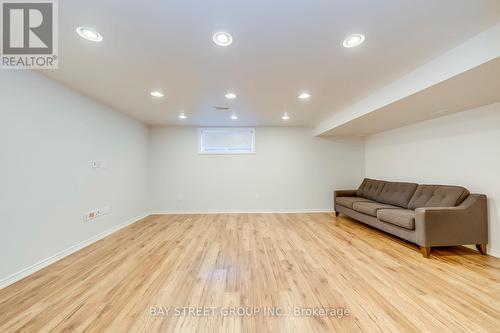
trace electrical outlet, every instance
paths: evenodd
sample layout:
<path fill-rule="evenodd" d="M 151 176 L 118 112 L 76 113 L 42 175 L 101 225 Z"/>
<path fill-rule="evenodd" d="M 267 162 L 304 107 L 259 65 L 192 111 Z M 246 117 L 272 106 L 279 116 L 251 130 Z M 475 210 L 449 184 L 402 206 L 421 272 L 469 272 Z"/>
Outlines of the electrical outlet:
<path fill-rule="evenodd" d="M 101 210 L 100 208 L 101 215 L 107 215 L 111 213 L 111 210 L 109 206 L 107 206 L 103 207 Z"/>
<path fill-rule="evenodd" d="M 96 211 L 91 211 L 84 215 L 84 219 L 85 221 L 89 221 L 94 219 L 98 217 L 98 210 L 94 210 Z"/>
<path fill-rule="evenodd" d="M 107 215 L 111 213 L 111 210 L 109 206 L 105 206 L 105 207 L 94 210 L 84 214 L 84 221 L 89 221 L 95 219 L 104 215 Z"/>
<path fill-rule="evenodd" d="M 85 221 L 89 221 L 96 218 L 96 213 L 95 211 L 91 211 L 84 215 L 84 219 Z"/>
<path fill-rule="evenodd" d="M 108 168 L 108 164 L 107 160 L 93 160 L 91 164 L 92 168 L 106 169 Z"/>

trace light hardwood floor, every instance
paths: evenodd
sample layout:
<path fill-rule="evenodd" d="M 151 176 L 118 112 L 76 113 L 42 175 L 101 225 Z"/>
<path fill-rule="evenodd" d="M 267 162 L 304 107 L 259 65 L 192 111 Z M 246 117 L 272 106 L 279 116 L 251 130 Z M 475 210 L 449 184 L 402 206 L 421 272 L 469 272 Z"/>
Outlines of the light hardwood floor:
<path fill-rule="evenodd" d="M 150 216 L 0 291 L 0 332 L 88 331 L 93 332 L 218 332 L 333 332 L 500 332 L 500 259 L 482 255 L 462 247 L 436 249 L 428 260 L 422 257 L 417 247 L 347 218 L 324 214 L 218 214 L 214 215 L 184 215 Z M 347 308 L 351 313 L 343 318 L 331 316 L 293 316 L 293 307 L 312 308 Z M 262 312 L 252 316 L 226 316 L 225 312 L 239 307 L 259 308 Z M 207 316 L 176 314 L 185 306 L 206 308 Z M 286 315 L 273 316 L 263 314 L 264 307 Z M 159 307 L 172 309 L 168 316 L 160 312 Z"/>

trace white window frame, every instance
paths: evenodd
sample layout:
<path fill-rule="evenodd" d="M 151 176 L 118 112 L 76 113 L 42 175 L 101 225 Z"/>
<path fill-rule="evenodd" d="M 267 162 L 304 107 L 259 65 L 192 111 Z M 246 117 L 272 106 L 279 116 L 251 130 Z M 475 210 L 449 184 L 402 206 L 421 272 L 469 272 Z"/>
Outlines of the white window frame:
<path fill-rule="evenodd" d="M 256 154 L 255 137 L 256 133 L 255 132 L 255 128 L 245 127 L 204 127 L 198 129 L 198 153 L 202 155 L 252 155 Z M 239 131 L 237 130 L 246 131 L 251 131 L 252 135 L 252 147 L 251 151 L 224 150 L 210 151 L 203 151 L 203 131 L 206 130 L 218 131 L 216 130 L 225 131 Z"/>

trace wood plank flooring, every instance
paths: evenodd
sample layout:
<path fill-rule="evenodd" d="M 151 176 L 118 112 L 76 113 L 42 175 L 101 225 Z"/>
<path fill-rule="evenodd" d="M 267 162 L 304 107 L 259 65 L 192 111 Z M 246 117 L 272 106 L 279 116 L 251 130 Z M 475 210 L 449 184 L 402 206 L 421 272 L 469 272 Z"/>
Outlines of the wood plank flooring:
<path fill-rule="evenodd" d="M 215 214 L 211 215 L 165 215 L 148 217 L 0 291 L 0 332 L 60 332 L 64 331 L 115 332 L 362 332 L 500 332 L 500 259 L 480 255 L 461 246 L 433 250 L 430 259 L 424 259 L 415 245 L 403 241 L 344 217 L 335 218 L 332 214 Z"/>

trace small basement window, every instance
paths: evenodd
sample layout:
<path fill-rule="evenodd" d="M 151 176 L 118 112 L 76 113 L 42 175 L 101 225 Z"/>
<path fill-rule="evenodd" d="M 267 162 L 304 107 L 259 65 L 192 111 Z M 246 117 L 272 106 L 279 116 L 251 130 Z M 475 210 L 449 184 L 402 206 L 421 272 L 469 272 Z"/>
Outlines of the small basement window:
<path fill-rule="evenodd" d="M 199 128 L 199 154 L 255 154 L 255 128 L 235 128 L 229 127 L 227 128 Z"/>

